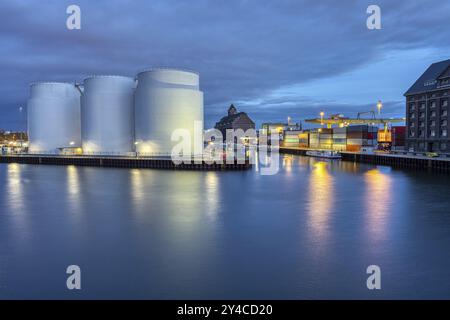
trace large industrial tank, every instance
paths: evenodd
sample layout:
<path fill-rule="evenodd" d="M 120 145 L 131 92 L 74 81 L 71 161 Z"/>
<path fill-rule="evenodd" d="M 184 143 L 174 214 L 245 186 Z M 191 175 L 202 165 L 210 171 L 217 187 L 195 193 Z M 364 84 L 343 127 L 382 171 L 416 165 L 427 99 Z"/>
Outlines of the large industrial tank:
<path fill-rule="evenodd" d="M 134 96 L 135 82 L 132 78 L 120 76 L 93 76 L 84 80 L 83 91 L 81 99 L 81 115 L 82 137 L 83 153 L 87 155 L 128 155 L 133 152 L 134 140 Z"/>
<path fill-rule="evenodd" d="M 203 94 L 199 89 L 199 75 L 188 71 L 169 69 L 154 69 L 139 73 L 137 77 L 138 83 L 135 95 L 135 128 L 136 150 L 139 155 L 170 155 L 174 146 L 179 143 L 171 141 L 172 133 L 178 129 L 187 130 L 191 136 L 191 154 L 195 154 L 194 142 L 201 146 L 203 129 Z M 193 129 L 197 121 L 201 125 L 198 131 Z"/>
<path fill-rule="evenodd" d="M 81 146 L 80 120 L 80 92 L 72 83 L 45 82 L 32 84 L 30 97 L 28 101 L 27 110 L 28 118 L 29 152 L 43 154 L 55 154 L 59 152 L 58 148 L 75 148 Z"/>

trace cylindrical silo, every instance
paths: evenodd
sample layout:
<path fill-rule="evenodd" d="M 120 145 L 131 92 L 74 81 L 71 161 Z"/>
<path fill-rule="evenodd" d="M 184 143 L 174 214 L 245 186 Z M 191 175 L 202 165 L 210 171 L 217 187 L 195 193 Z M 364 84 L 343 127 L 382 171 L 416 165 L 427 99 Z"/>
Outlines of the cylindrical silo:
<path fill-rule="evenodd" d="M 202 142 L 203 120 L 203 94 L 199 89 L 199 75 L 193 72 L 170 69 L 156 69 L 139 73 L 137 77 L 138 83 L 135 95 L 135 128 L 136 150 L 140 155 L 170 155 L 174 146 L 179 143 L 171 141 L 172 133 L 179 129 L 189 132 L 191 139 L 191 154 L 195 154 L 194 143 L 201 146 Z M 200 126 L 195 130 L 195 126 Z"/>
<path fill-rule="evenodd" d="M 47 82 L 35 83 L 31 85 L 31 93 L 27 107 L 28 119 L 29 153 L 50 154 L 55 154 L 59 152 L 58 148 L 73 148 L 81 146 L 80 120 L 80 93 L 74 84 L 69 83 Z"/>
<path fill-rule="evenodd" d="M 134 96 L 135 82 L 132 78 L 120 76 L 94 76 L 84 80 L 83 92 L 81 98 L 81 120 L 83 153 L 86 155 L 128 155 L 133 152 L 134 140 Z"/>

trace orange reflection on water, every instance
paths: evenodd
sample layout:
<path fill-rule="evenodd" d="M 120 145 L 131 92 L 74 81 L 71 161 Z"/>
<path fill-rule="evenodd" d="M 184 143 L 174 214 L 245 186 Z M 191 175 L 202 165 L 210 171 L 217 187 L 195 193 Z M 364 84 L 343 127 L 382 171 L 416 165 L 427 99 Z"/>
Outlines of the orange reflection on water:
<path fill-rule="evenodd" d="M 373 169 L 365 173 L 364 178 L 366 185 L 365 203 L 368 220 L 368 229 L 372 237 L 376 240 L 378 240 L 384 236 L 386 231 L 387 215 L 391 209 L 392 193 L 392 179 L 390 175 L 381 172 L 377 169 Z"/>
<path fill-rule="evenodd" d="M 319 237 L 319 240 L 325 236 L 327 232 L 329 219 L 334 203 L 334 177 L 329 173 L 328 168 L 329 163 L 321 161 L 313 164 L 313 169 L 310 176 L 309 186 L 308 217 L 308 222 L 311 228 L 314 233 L 314 237 Z"/>

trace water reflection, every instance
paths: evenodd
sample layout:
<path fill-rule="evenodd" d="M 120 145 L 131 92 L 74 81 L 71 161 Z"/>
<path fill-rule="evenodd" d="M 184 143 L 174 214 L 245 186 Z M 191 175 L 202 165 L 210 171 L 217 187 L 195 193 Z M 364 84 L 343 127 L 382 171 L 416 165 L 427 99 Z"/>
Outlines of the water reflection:
<path fill-rule="evenodd" d="M 22 212 L 24 208 L 24 201 L 23 188 L 21 178 L 21 165 L 12 163 L 7 166 L 7 200 L 8 206 L 12 209 L 11 213 L 17 214 Z"/>
<path fill-rule="evenodd" d="M 328 224 L 334 201 L 334 179 L 328 170 L 329 163 L 321 161 L 313 164 L 313 169 L 309 181 L 309 187 L 308 194 L 309 192 L 308 207 L 308 221 L 309 227 L 318 241 L 322 241 L 326 237 L 329 225 Z"/>
<path fill-rule="evenodd" d="M 379 240 L 385 237 L 389 212 L 392 210 L 391 201 L 392 191 L 392 179 L 391 175 L 382 172 L 378 169 L 373 169 L 368 171 L 364 174 L 364 178 L 366 185 L 365 205 L 368 219 L 367 224 L 368 229 L 373 240 Z"/>
<path fill-rule="evenodd" d="M 214 220 L 218 214 L 219 199 L 218 180 L 218 176 L 217 172 L 207 172 L 205 176 L 205 193 L 207 208 L 206 215 Z"/>
<path fill-rule="evenodd" d="M 70 207 L 76 212 L 80 210 L 80 179 L 78 170 L 80 170 L 75 166 L 67 166 L 67 193 Z"/>

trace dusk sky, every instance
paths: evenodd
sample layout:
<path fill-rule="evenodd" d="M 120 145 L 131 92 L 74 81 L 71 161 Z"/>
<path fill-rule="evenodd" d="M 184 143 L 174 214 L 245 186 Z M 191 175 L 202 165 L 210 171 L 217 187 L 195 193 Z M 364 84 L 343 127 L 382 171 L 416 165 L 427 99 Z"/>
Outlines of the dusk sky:
<path fill-rule="evenodd" d="M 192 69 L 200 72 L 201 88 L 205 95 L 205 127 L 210 127 L 225 114 L 230 103 L 234 103 L 240 111 L 246 111 L 259 124 L 264 121 L 285 121 L 288 115 L 297 120 L 318 116 L 321 110 L 328 114 L 341 112 L 350 117 L 359 111 L 373 110 L 378 98 L 384 102 L 386 116 L 404 116 L 404 93 L 431 63 L 450 58 L 450 2 L 441 0 L 383 1 L 350 0 L 342 1 L 320 0 L 226 1 L 204 0 L 177 1 L 173 0 L 129 1 L 122 0 L 96 1 L 42 1 L 2 0 L 0 4 L 0 109 L 0 128 L 13 130 L 26 128 L 26 113 L 18 111 L 20 106 L 25 107 L 30 83 L 37 81 L 82 81 L 84 77 L 94 74 L 115 74 L 133 76 L 139 71 L 160 66 Z M 382 12 L 382 30 L 370 30 L 366 27 L 367 7 L 371 4 L 380 5 Z M 66 25 L 66 9 L 71 3 L 81 6 L 81 30 L 67 30 Z"/>

